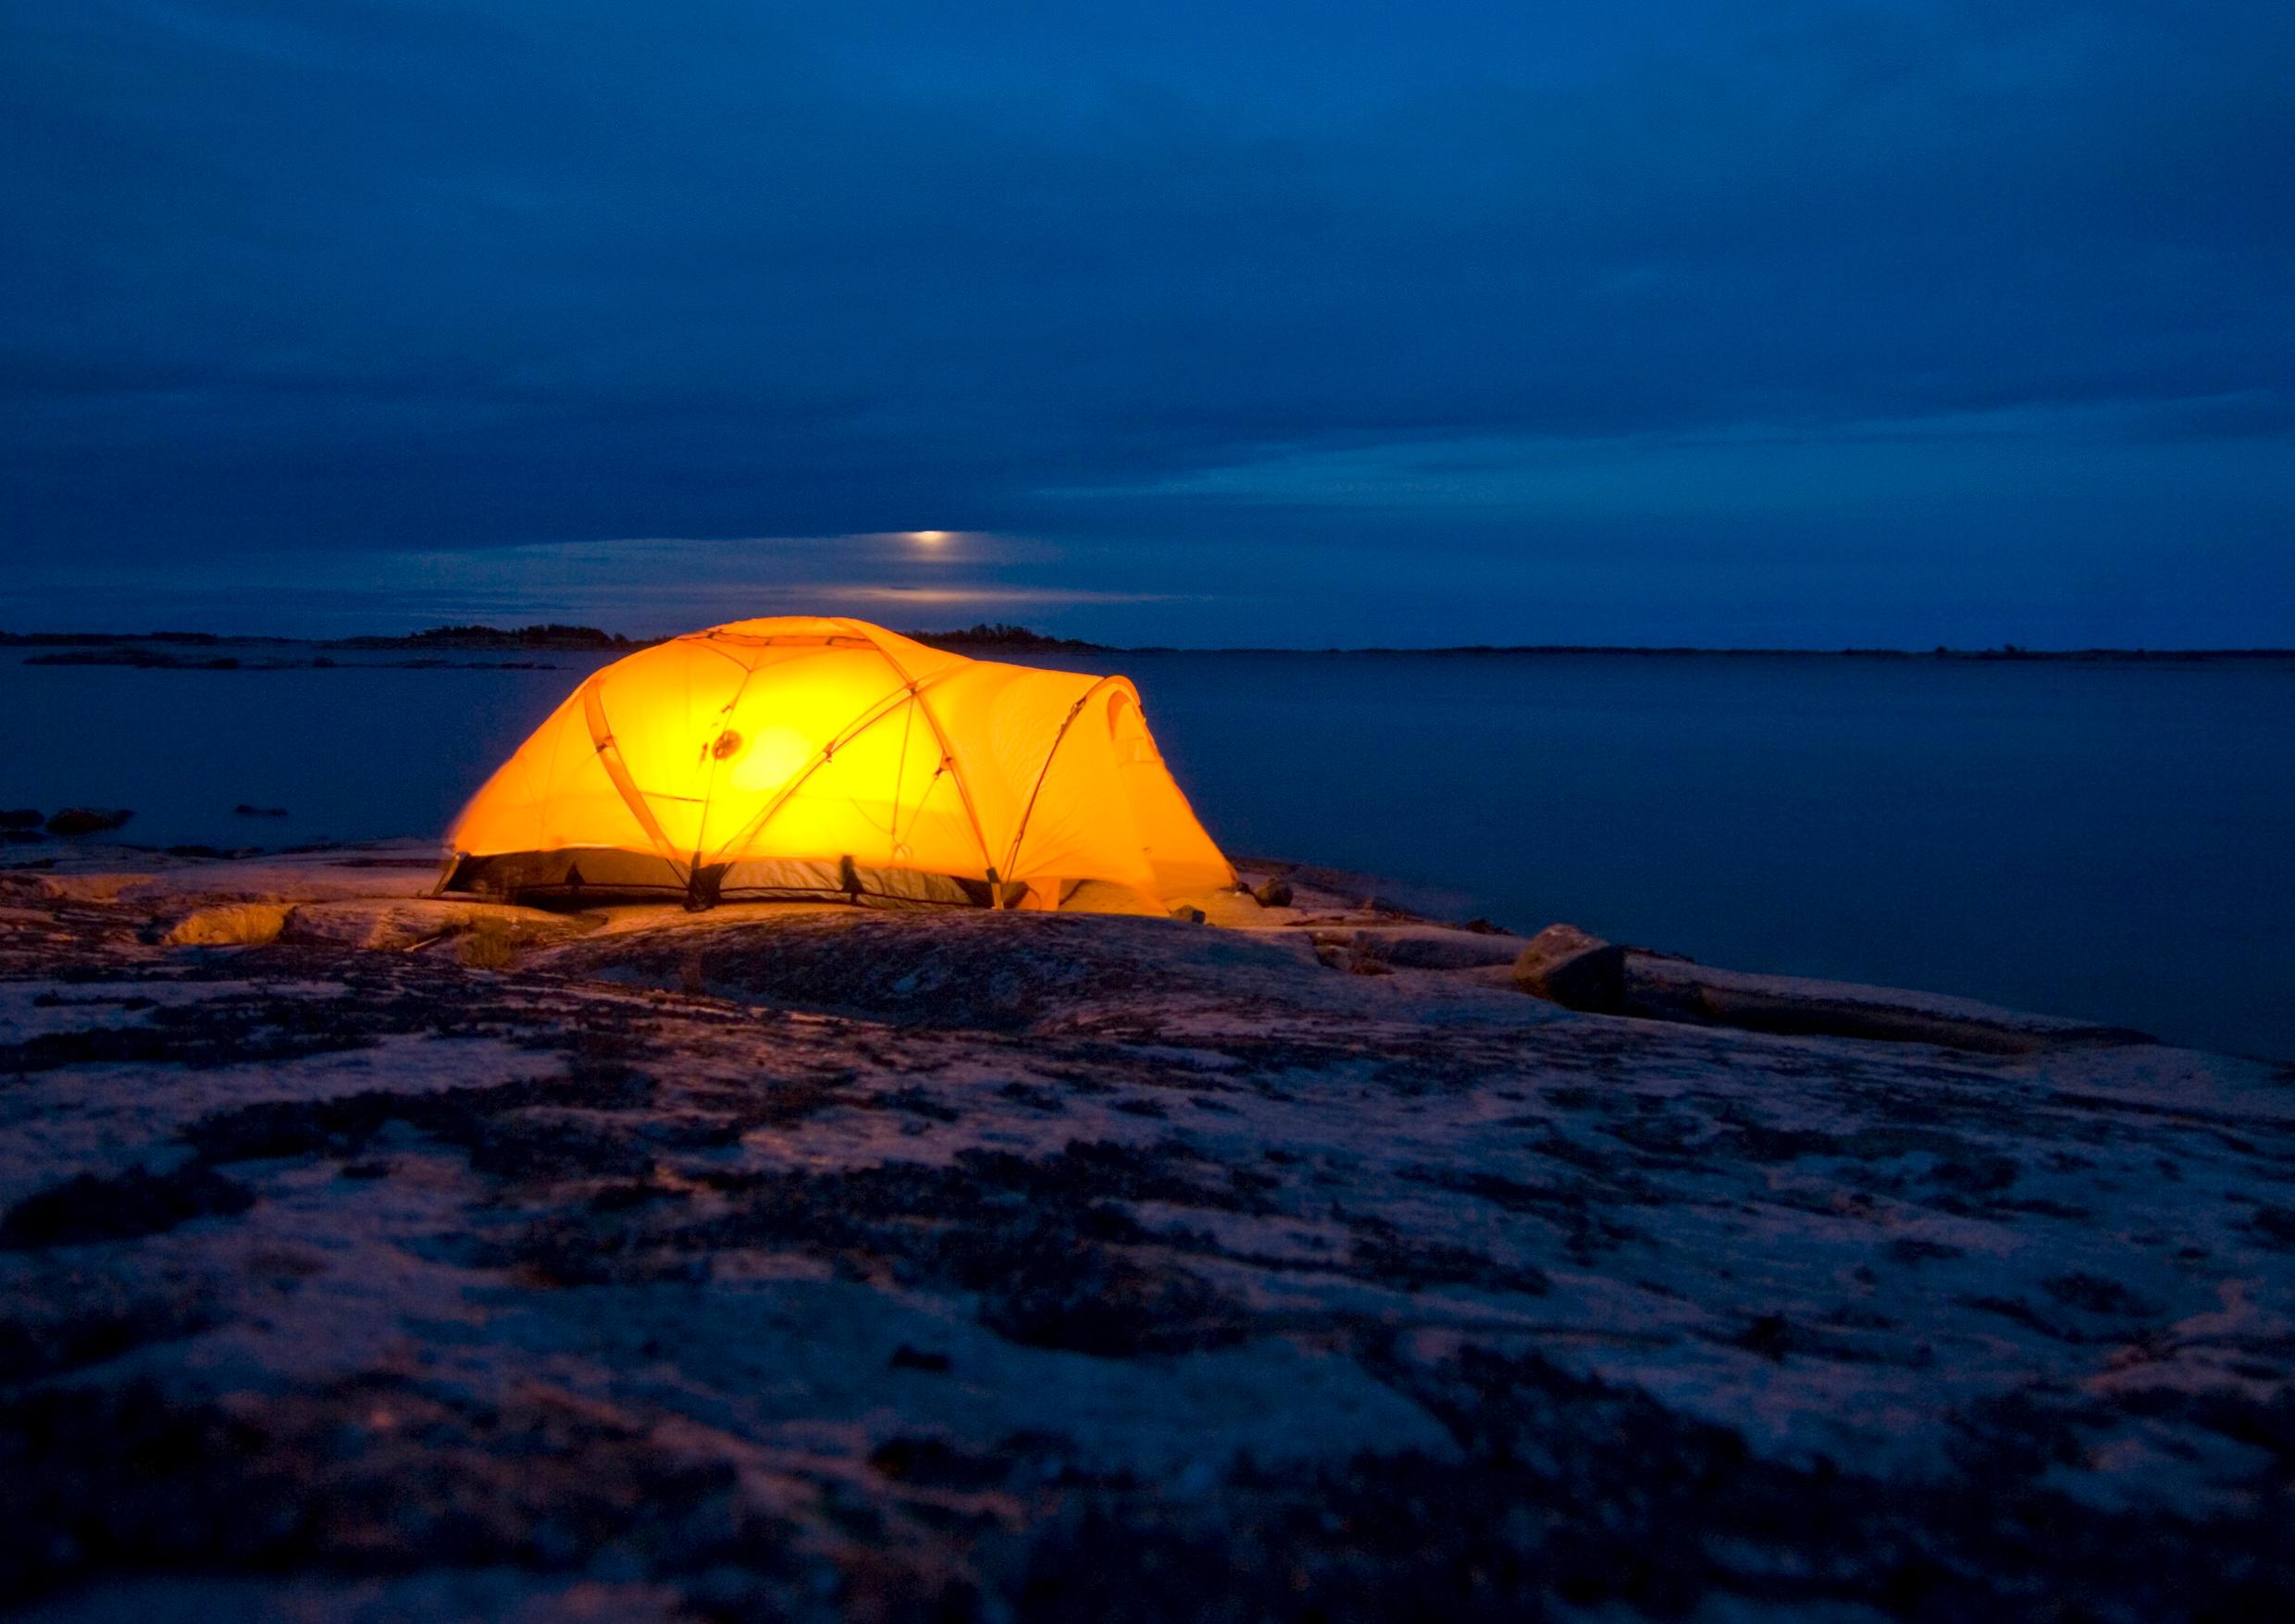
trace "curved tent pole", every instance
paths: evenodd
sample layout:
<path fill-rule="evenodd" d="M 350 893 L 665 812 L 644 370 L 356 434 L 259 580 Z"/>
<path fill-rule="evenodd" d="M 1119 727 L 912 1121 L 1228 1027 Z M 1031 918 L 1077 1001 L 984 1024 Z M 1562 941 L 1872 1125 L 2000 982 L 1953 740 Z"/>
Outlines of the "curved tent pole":
<path fill-rule="evenodd" d="M 841 746 L 878 718 L 864 713 L 864 721 L 831 740 L 820 761 L 813 762 L 754 820 L 710 852 L 703 841 L 713 800 L 718 763 L 713 753 L 701 802 L 701 812 L 691 863 L 691 874 L 697 877 L 705 867 L 704 852 L 713 861 L 723 858 L 733 847 L 751 838 L 795 788 Z M 730 719 L 751 680 L 763 667 L 763 662 L 744 659 L 729 651 L 714 627 L 701 632 L 688 634 L 672 640 L 691 642 L 738 665 L 743 674 L 730 700 L 720 710 L 719 716 Z M 798 640 L 768 637 L 739 639 L 739 646 L 768 649 Z M 821 638 L 821 647 L 808 651 L 813 653 L 825 652 L 832 639 Z M 783 661 L 780 668 L 785 669 L 789 661 Z"/>
<path fill-rule="evenodd" d="M 1134 694 L 1134 702 L 1137 704 L 1136 694 L 1125 678 L 1111 676 L 1098 679 L 1075 700 L 1057 730 L 1020 817 L 1006 862 L 1007 872 L 1015 872 L 1020 849 L 1036 804 L 1059 750 L 1076 719 L 1082 714 L 1091 700 L 1104 688 L 1120 685 Z"/>
<path fill-rule="evenodd" d="M 738 847 L 752 839 L 812 775 L 834 758 L 835 752 L 898 710 L 906 701 L 915 701 L 918 697 L 917 684 L 904 682 L 903 686 L 872 704 L 860 717 L 830 740 L 801 769 L 791 776 L 752 819 L 710 853 L 712 862 L 723 860 Z"/>
<path fill-rule="evenodd" d="M 713 739 L 709 745 L 710 758 L 696 832 L 691 865 L 692 873 L 698 875 L 701 869 L 705 837 L 713 799 L 719 762 Z M 760 668 L 760 664 L 738 660 L 704 638 L 701 644 L 740 666 L 743 674 L 736 686 L 733 695 L 720 710 L 719 738 L 723 735 L 749 686 Z"/>
<path fill-rule="evenodd" d="M 726 651 L 723 640 L 716 638 L 713 630 L 705 632 L 682 634 L 669 641 L 679 643 L 690 643 L 739 666 L 747 673 L 753 674 L 756 667 Z"/>
<path fill-rule="evenodd" d="M 602 767 L 657 851 L 676 870 L 682 870 L 689 886 L 694 870 L 682 862 L 622 758 L 602 700 L 602 671 L 585 681 L 581 692 L 585 720 Z"/>
<path fill-rule="evenodd" d="M 838 617 L 831 623 L 843 626 L 867 642 L 906 684 L 934 733 L 943 759 L 952 766 L 950 775 L 981 853 L 982 861 L 998 909 L 1002 907 L 1001 880 L 982 824 L 973 800 L 954 745 L 923 693 L 928 683 L 912 677 L 899 660 L 862 625 Z"/>
<path fill-rule="evenodd" d="M 901 800 L 906 783 L 906 769 L 916 706 L 912 705 L 903 712 L 903 727 L 895 760 L 895 780 L 887 831 L 887 860 L 889 864 L 896 860 L 901 842 L 899 837 Z M 924 800 L 930 792 L 930 785 L 920 797 L 918 809 L 920 815 Z"/>

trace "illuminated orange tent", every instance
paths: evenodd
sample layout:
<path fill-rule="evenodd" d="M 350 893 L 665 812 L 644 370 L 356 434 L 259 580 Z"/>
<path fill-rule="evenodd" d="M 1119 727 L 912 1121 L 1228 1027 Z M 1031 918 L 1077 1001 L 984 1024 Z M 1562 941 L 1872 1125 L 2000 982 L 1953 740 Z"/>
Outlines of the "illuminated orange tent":
<path fill-rule="evenodd" d="M 535 899 L 681 896 L 690 902 L 844 895 L 855 900 L 1055 909 L 1085 880 L 1116 885 L 1159 902 L 1234 884 L 1234 871 L 1197 821 L 1156 750 L 1131 681 L 966 659 L 851 619 L 782 617 L 738 622 L 679 637 L 624 658 L 590 676 L 481 787 L 453 827 L 443 890 Z"/>

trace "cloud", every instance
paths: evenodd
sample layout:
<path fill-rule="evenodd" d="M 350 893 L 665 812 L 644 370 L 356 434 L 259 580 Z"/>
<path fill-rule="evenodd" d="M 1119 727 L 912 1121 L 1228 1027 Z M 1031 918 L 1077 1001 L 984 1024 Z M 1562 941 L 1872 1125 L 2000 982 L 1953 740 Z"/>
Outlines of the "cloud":
<path fill-rule="evenodd" d="M 13 546 L 127 561 L 254 548 L 434 554 L 572 537 L 838 533 L 944 524 L 1073 542 L 1020 585 L 1126 590 L 1057 577 L 1096 542 L 1128 547 L 1137 591 L 1170 596 L 1156 548 L 1210 535 L 1240 499 L 1272 524 L 1226 531 L 1245 579 L 1278 568 L 1286 524 L 1320 519 L 1315 471 L 1358 466 L 1383 511 L 1399 569 L 1452 542 L 1456 492 L 1410 466 L 1463 463 L 1485 487 L 1550 447 L 1597 465 L 1575 483 L 1593 519 L 1645 515 L 1658 489 L 1598 475 L 1655 456 L 1683 514 L 1792 520 L 1808 497 L 1792 456 L 1681 450 L 1768 435 L 1854 478 L 1858 425 L 1934 423 L 1933 455 L 1892 461 L 1889 492 L 1966 486 L 1972 417 L 2028 414 L 2067 480 L 2094 412 L 2128 413 L 2124 441 L 2285 440 L 2295 339 L 2285 295 L 2295 216 L 2273 202 L 2295 159 L 2295 105 L 2276 68 L 2295 45 L 2295 12 L 2273 4 L 1691 1 L 1606 13 L 1469 4 L 1432 19 L 1385 5 L 1168 6 L 1127 19 L 1025 4 L 951 23 L 937 8 L 698 3 L 662 17 L 602 0 L 345 0 L 317 11 L 282 0 L 91 0 L 0 18 L 0 525 Z M 2190 465 L 2265 503 L 2282 489 L 2236 452 Z M 2130 558 L 2157 541 L 2107 522 L 2091 545 Z"/>
<path fill-rule="evenodd" d="M 642 538 L 451 551 L 353 551 L 314 556 L 292 551 L 235 551 L 218 556 L 93 567 L 79 560 L 30 561 L 0 587 L 0 626 L 39 630 L 104 630 L 118 626 L 114 606 L 125 596 L 150 623 L 176 629 L 209 627 L 273 635 L 329 635 L 413 629 L 446 623 L 573 622 L 649 636 L 774 613 L 855 614 L 904 626 L 952 624 L 962 616 L 989 617 L 1173 602 L 1181 594 L 1034 583 L 1009 577 L 1045 558 L 1045 549 L 1025 539 L 976 533 L 948 533 L 928 546 L 902 534 L 719 539 Z"/>
<path fill-rule="evenodd" d="M 2190 401 L 2102 401 L 2065 406 L 2027 405 L 1869 420 L 1733 424 L 1707 430 L 1575 436 L 1447 435 L 1291 450 L 1137 483 L 1044 492 L 1054 499 L 1412 514 L 1455 510 L 1542 517 L 1737 517 L 1755 509 L 1778 519 L 1815 512 L 1850 513 L 1905 497 L 1994 503 L 2008 499 L 2150 488 L 2167 496 L 2224 487 L 2252 501 L 2295 508 L 2295 458 L 2287 458 L 2283 403 L 2261 391 Z"/>

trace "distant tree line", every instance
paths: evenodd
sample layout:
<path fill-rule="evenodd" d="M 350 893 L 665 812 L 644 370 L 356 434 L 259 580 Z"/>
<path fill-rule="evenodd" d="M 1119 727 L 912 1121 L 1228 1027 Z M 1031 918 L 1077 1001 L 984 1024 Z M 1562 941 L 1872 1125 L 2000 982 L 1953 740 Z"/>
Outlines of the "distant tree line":
<path fill-rule="evenodd" d="M 630 649 L 643 646 L 655 639 L 634 639 L 594 627 L 551 623 L 505 629 L 481 625 L 445 626 L 402 636 L 372 636 L 339 639 L 333 646 L 350 649 L 435 649 L 482 650 L 535 649 L 594 651 Z"/>
<path fill-rule="evenodd" d="M 912 639 L 947 650 L 986 649 L 1009 651 L 1089 653 L 1104 651 L 1105 646 L 1077 639 L 1050 637 L 1018 625 L 982 622 L 966 628 L 940 632 L 917 630 L 904 634 Z"/>

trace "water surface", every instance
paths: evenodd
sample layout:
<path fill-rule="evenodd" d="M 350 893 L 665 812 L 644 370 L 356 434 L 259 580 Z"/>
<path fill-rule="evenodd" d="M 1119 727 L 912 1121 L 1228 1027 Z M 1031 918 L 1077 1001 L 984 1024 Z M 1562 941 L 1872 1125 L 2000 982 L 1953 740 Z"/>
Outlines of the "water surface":
<path fill-rule="evenodd" d="M 1812 657 L 1472 654 L 1150 653 L 1055 663 L 1132 674 L 1168 758 L 1212 833 L 1234 853 L 1292 856 L 1428 886 L 1449 907 L 1528 930 L 1557 919 L 1719 964 L 1928 988 L 2133 1025 L 2186 1042 L 2295 1058 L 2295 663 L 1988 663 Z M 26 666 L 0 656 L 0 805 L 110 804 L 137 810 L 127 836 L 151 843 L 270 844 L 440 831 L 477 784 L 596 662 L 553 654 L 554 669 L 407 669 L 345 659 L 338 669 L 212 672 Z M 288 808 L 284 820 L 238 817 L 241 803 Z"/>

